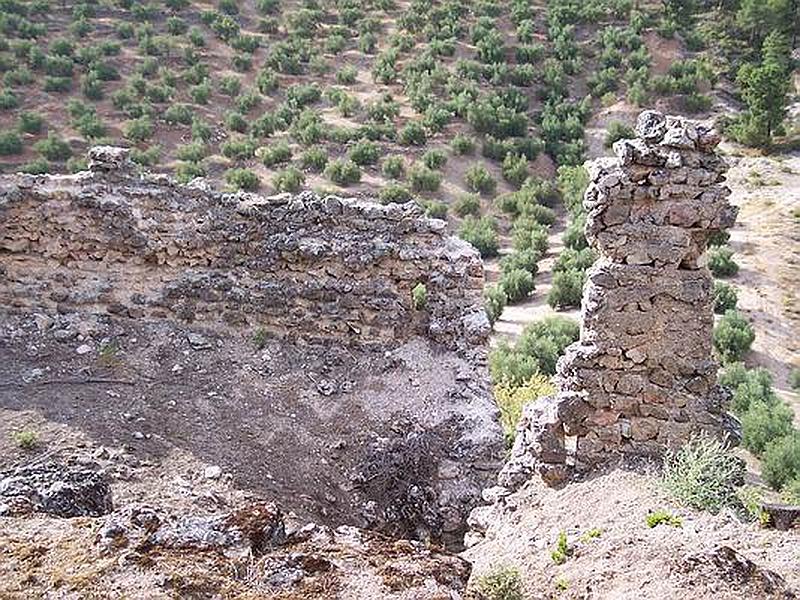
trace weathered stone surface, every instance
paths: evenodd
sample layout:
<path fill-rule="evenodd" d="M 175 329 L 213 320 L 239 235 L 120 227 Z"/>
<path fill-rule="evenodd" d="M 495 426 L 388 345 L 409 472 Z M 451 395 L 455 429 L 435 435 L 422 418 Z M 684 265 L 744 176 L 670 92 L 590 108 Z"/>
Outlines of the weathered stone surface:
<path fill-rule="evenodd" d="M 758 598 L 797 598 L 794 592 L 782 577 L 773 571 L 760 566 L 748 558 L 738 553 L 732 548 L 728 546 L 718 546 L 709 550 L 688 555 L 684 557 L 682 565 L 686 571 L 693 572 L 702 577 L 704 574 L 725 581 L 732 587 L 745 587 L 749 593 L 756 592 Z"/>
<path fill-rule="evenodd" d="M 484 344 L 490 330 L 482 305 L 483 267 L 477 252 L 468 244 L 445 233 L 441 221 L 425 218 L 415 203 L 382 205 L 366 201 L 305 193 L 263 197 L 245 193 L 221 194 L 196 186 L 179 186 L 164 176 L 136 175 L 124 149 L 98 146 L 90 151 L 90 171 L 71 176 L 8 176 L 0 180 L 0 250 L 4 255 L 0 303 L 13 309 L 91 310 L 135 318 L 174 318 L 189 322 L 223 321 L 233 325 L 263 326 L 269 333 L 308 339 L 332 339 L 355 345 L 387 342 L 422 333 L 451 349 Z M 414 310 L 410 292 L 420 282 L 428 288 L 426 310 Z"/>
<path fill-rule="evenodd" d="M 638 139 L 618 141 L 614 146 L 617 159 L 601 158 L 588 165 L 591 181 L 583 201 L 587 213 L 586 236 L 601 257 L 591 269 L 583 292 L 581 340 L 569 348 L 558 364 L 557 381 L 561 393 L 525 409 L 511 458 L 500 476 L 500 484 L 513 487 L 535 472 L 554 484 L 564 479 L 573 468 L 584 470 L 619 455 L 658 456 L 665 449 L 683 444 L 694 431 L 705 430 L 737 441 L 736 427 L 723 409 L 727 393 L 717 385 L 711 342 L 713 323 L 711 275 L 702 263 L 709 236 L 732 225 L 737 211 L 726 202 L 730 192 L 724 185 L 725 164 L 712 150 L 720 139 L 714 132 L 684 119 L 646 110 L 637 123 Z"/>
<path fill-rule="evenodd" d="M 111 492 L 108 482 L 105 477 L 91 469 L 57 464 L 46 464 L 37 466 L 25 467 L 0 473 L 0 516 L 37 512 L 64 518 L 86 516 L 99 516 L 110 512 L 113 507 Z"/>

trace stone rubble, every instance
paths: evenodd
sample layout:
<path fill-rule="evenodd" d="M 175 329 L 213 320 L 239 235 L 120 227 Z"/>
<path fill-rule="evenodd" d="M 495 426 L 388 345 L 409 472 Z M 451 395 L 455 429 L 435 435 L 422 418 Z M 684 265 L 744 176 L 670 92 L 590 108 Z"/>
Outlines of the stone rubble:
<path fill-rule="evenodd" d="M 724 412 L 727 392 L 716 383 L 717 364 L 712 355 L 712 278 L 703 261 L 709 236 L 734 225 L 737 210 L 727 202 L 730 191 L 724 184 L 726 165 L 713 149 L 721 139 L 713 130 L 683 119 L 648 110 L 640 115 L 636 128 L 637 138 L 614 143 L 615 158 L 600 158 L 589 165 L 591 181 L 584 198 L 587 238 L 600 257 L 591 269 L 583 292 L 581 337 L 558 363 L 557 380 L 559 394 L 533 403 L 524 410 L 512 454 L 500 476 L 501 485 L 514 489 L 536 472 L 552 485 L 563 481 L 575 472 L 587 471 L 618 456 L 657 457 L 667 448 L 682 445 L 694 432 L 707 431 L 737 441 L 737 423 Z"/>
<path fill-rule="evenodd" d="M 112 496 L 108 478 L 91 468 L 70 466 L 54 463 L 23 467 L 0 473 L 0 516 L 9 516 L 36 512 L 62 518 L 89 516 L 97 517 L 113 511 Z"/>

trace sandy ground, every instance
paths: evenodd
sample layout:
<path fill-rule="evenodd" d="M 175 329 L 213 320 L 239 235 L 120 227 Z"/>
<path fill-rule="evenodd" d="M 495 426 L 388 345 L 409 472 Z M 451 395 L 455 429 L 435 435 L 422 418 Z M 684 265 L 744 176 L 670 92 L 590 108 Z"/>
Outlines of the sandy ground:
<path fill-rule="evenodd" d="M 734 257 L 740 267 L 739 273 L 728 281 L 737 288 L 739 295 L 739 308 L 754 326 L 757 334 L 752 351 L 745 361 L 750 365 L 765 366 L 773 374 L 778 392 L 795 409 L 796 421 L 800 426 L 800 395 L 790 389 L 788 380 L 791 370 L 800 366 L 800 156 L 781 156 L 777 157 L 732 157 L 734 164 L 729 172 L 729 184 L 733 193 L 730 201 L 741 209 L 736 224 L 731 233 L 731 246 L 736 253 Z"/>

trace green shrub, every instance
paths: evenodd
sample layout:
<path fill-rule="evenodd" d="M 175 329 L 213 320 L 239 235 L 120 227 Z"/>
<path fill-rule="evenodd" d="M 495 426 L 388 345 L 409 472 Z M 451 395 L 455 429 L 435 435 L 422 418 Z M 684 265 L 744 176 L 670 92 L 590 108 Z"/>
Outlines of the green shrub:
<path fill-rule="evenodd" d="M 480 196 L 476 194 L 469 193 L 465 194 L 461 194 L 454 204 L 454 212 L 460 217 L 464 217 L 468 215 L 479 216 L 481 211 L 481 207 Z"/>
<path fill-rule="evenodd" d="M 783 487 L 783 493 L 782 497 L 784 502 L 795 505 L 800 505 L 800 477 L 786 483 Z"/>
<path fill-rule="evenodd" d="M 572 553 L 572 551 L 569 547 L 566 532 L 562 530 L 559 534 L 556 543 L 556 548 L 551 551 L 551 558 L 554 563 L 558 565 L 563 564 Z"/>
<path fill-rule="evenodd" d="M 736 288 L 731 285 L 721 281 L 715 281 L 713 291 L 714 312 L 718 314 L 724 314 L 725 312 L 736 308 L 738 299 Z"/>
<path fill-rule="evenodd" d="M 350 65 L 346 65 L 336 72 L 336 82 L 342 85 L 346 85 L 355 84 L 358 72 L 354 66 Z"/>
<path fill-rule="evenodd" d="M 514 223 L 512 230 L 512 245 L 515 250 L 524 250 L 532 248 L 542 255 L 546 254 L 549 245 L 548 236 L 548 229 L 532 219 L 526 218 L 518 218 Z"/>
<path fill-rule="evenodd" d="M 301 171 L 294 167 L 288 167 L 290 168 L 277 172 L 273 178 L 273 185 L 277 192 L 298 192 L 305 182 L 305 177 Z"/>
<path fill-rule="evenodd" d="M 509 302 L 517 302 L 526 298 L 534 289 L 534 279 L 533 275 L 530 271 L 523 269 L 514 269 L 503 272 L 499 280 L 499 285 L 506 294 Z"/>
<path fill-rule="evenodd" d="M 369 165 L 377 163 L 380 155 L 380 149 L 374 142 L 363 140 L 356 143 L 351 149 L 348 154 L 349 159 L 357 165 Z"/>
<path fill-rule="evenodd" d="M 260 104 L 262 99 L 260 94 L 252 90 L 240 95 L 236 100 L 236 107 L 239 112 L 246 114 L 253 110 L 257 106 Z"/>
<path fill-rule="evenodd" d="M 742 445 L 757 456 L 763 453 L 770 442 L 790 434 L 793 429 L 792 421 L 794 414 L 790 407 L 776 398 L 775 402 L 752 402 L 748 410 L 738 416 L 742 426 L 743 438 Z"/>
<path fill-rule="evenodd" d="M 532 248 L 522 250 L 516 250 L 502 258 L 500 262 L 501 272 L 505 273 L 513 270 L 520 269 L 527 271 L 535 276 L 538 271 L 538 261 L 543 257 L 539 252 Z"/>
<path fill-rule="evenodd" d="M 732 362 L 740 360 L 749 350 L 755 338 L 755 331 L 748 321 L 738 311 L 728 310 L 722 317 L 714 329 L 712 337 L 714 346 L 723 362 Z"/>
<path fill-rule="evenodd" d="M 588 242 L 585 237 L 584 233 L 585 223 L 585 215 L 582 215 L 577 218 L 569 222 L 562 236 L 562 240 L 565 246 L 565 247 L 578 250 L 583 249 L 588 247 Z"/>
<path fill-rule="evenodd" d="M 300 160 L 303 167 L 313 172 L 322 172 L 324 169 L 328 161 L 328 156 L 327 151 L 322 147 L 318 146 L 314 146 L 307 149 L 301 156 Z"/>
<path fill-rule="evenodd" d="M 518 154 L 510 153 L 504 157 L 502 168 L 502 172 L 505 179 L 514 186 L 519 187 L 524 182 L 528 175 L 528 160 L 523 156 Z"/>
<path fill-rule="evenodd" d="M 199 162 L 206 156 L 207 150 L 205 145 L 200 141 L 196 141 L 176 147 L 176 157 L 180 160 L 194 162 Z"/>
<path fill-rule="evenodd" d="M 737 508 L 741 505 L 737 495 L 737 490 L 744 482 L 746 467 L 743 461 L 734 455 L 718 440 L 706 435 L 700 435 L 693 438 L 677 451 L 669 451 L 665 454 L 662 475 L 662 484 L 676 499 L 690 507 L 716 513 L 726 507 Z"/>
<path fill-rule="evenodd" d="M 468 187 L 471 191 L 483 194 L 489 194 L 494 192 L 496 185 L 496 181 L 482 164 L 475 163 L 467 171 L 465 175 L 465 179 Z"/>
<path fill-rule="evenodd" d="M 17 133 L 13 131 L 0 131 L 0 156 L 6 156 L 18 154 L 21 154 L 23 149 L 22 141 Z"/>
<path fill-rule="evenodd" d="M 441 219 L 446 219 L 447 217 L 448 208 L 446 204 L 440 201 L 433 200 L 429 200 L 421 203 L 425 210 L 425 214 L 427 217 Z"/>
<path fill-rule="evenodd" d="M 24 450 L 31 450 L 39 445 L 39 436 L 37 432 L 30 430 L 20 430 L 12 433 L 12 438 L 15 444 L 20 448 Z"/>
<path fill-rule="evenodd" d="M 241 81 L 235 76 L 229 75 L 221 78 L 218 85 L 221 93 L 233 97 L 237 96 L 241 91 Z"/>
<path fill-rule="evenodd" d="M 459 237 L 475 246 L 484 258 L 492 257 L 497 255 L 499 248 L 496 220 L 492 217 L 486 217 L 476 218 L 472 216 L 467 216 L 462 223 L 458 233 Z"/>
<path fill-rule="evenodd" d="M 402 177 L 405 172 L 405 162 L 402 156 L 389 156 L 385 158 L 382 164 L 382 172 L 384 176 L 393 179 L 398 179 Z"/>
<path fill-rule="evenodd" d="M 555 393 L 556 389 L 547 377 L 539 374 L 531 377 L 520 385 L 511 385 L 507 383 L 501 383 L 494 386 L 494 397 L 500 412 L 500 422 L 503 429 L 507 447 L 512 447 L 515 438 L 517 426 L 526 405 L 540 398 Z"/>
<path fill-rule="evenodd" d="M 256 149 L 255 143 L 250 138 L 240 138 L 236 139 L 231 139 L 225 142 L 221 146 L 222 155 L 227 158 L 237 160 L 246 160 L 253 157 Z M 195 128 L 193 124 L 193 133 Z"/>
<path fill-rule="evenodd" d="M 472 154 L 475 149 L 475 140 L 472 138 L 463 134 L 456 134 L 451 141 L 451 147 L 456 155 L 461 155 Z"/>
<path fill-rule="evenodd" d="M 278 82 L 277 75 L 271 69 L 265 68 L 260 71 L 256 79 L 256 86 L 261 94 L 268 94 L 278 89 Z"/>
<path fill-rule="evenodd" d="M 516 568 L 508 567 L 497 567 L 485 575 L 478 578 L 476 586 L 479 593 L 487 600 L 524 600 L 522 581 L 519 572 Z"/>
<path fill-rule="evenodd" d="M 507 295 L 501 286 L 497 285 L 486 286 L 484 293 L 484 302 L 485 308 L 489 322 L 493 325 L 501 315 L 508 302 Z"/>
<path fill-rule="evenodd" d="M 131 148 L 130 157 L 133 162 L 142 166 L 152 166 L 156 164 L 160 157 L 160 147 L 156 145 L 143 150 L 138 148 Z"/>
<path fill-rule="evenodd" d="M 194 117 L 194 113 L 190 106 L 183 104 L 176 104 L 169 107 L 164 113 L 164 119 L 168 124 L 173 125 L 181 124 L 190 125 Z"/>
<path fill-rule="evenodd" d="M 146 116 L 142 116 L 142 117 L 128 121 L 123 127 L 123 134 L 125 138 L 134 143 L 140 143 L 145 141 L 152 137 L 153 133 L 153 127 L 151 119 Z"/>
<path fill-rule="evenodd" d="M 730 233 L 725 230 L 716 230 L 709 236 L 708 241 L 708 246 L 725 246 L 729 241 L 730 237 Z"/>
<path fill-rule="evenodd" d="M 558 257 L 553 266 L 553 272 L 561 272 L 571 270 L 584 271 L 591 267 L 596 258 L 593 250 L 587 248 L 580 250 L 566 248 Z"/>
<path fill-rule="evenodd" d="M 734 275 L 738 272 L 739 268 L 738 264 L 732 259 L 733 251 L 729 246 L 713 246 L 708 251 L 708 267 L 715 277 L 730 277 Z"/>
<path fill-rule="evenodd" d="M 610 148 L 613 144 L 615 142 L 621 139 L 631 139 L 636 137 L 635 132 L 632 127 L 618 121 L 614 121 L 610 123 L 604 143 L 605 148 Z"/>
<path fill-rule="evenodd" d="M 789 384 L 791 388 L 795 391 L 800 391 L 800 368 L 797 367 L 792 369 L 789 375 Z"/>
<path fill-rule="evenodd" d="M 555 374 L 557 360 L 568 345 L 576 341 L 579 336 L 579 326 L 574 320 L 559 316 L 551 316 L 530 324 L 525 328 L 516 344 L 512 346 L 503 340 L 490 354 L 490 369 L 494 383 L 505 382 L 518 385 L 537 373 L 549 375 Z"/>
<path fill-rule="evenodd" d="M 426 285 L 422 283 L 418 283 L 411 291 L 412 303 L 413 308 L 418 311 L 422 310 L 427 306 L 428 296 Z"/>
<path fill-rule="evenodd" d="M 197 85 L 193 86 L 189 89 L 189 95 L 193 102 L 199 104 L 207 104 L 211 93 L 211 88 L 209 83 L 206 81 Z"/>
<path fill-rule="evenodd" d="M 183 183 L 187 183 L 198 177 L 202 177 L 206 176 L 206 172 L 203 166 L 196 162 L 188 161 L 190 162 L 181 162 L 176 166 L 175 175 L 178 182 Z"/>
<path fill-rule="evenodd" d="M 249 191 L 255 190 L 260 187 L 260 180 L 257 174 L 252 171 L 252 170 L 244 168 L 233 168 L 225 172 L 225 179 L 227 183 L 237 189 Z"/>
<path fill-rule="evenodd" d="M 45 139 L 39 141 L 33 146 L 34 150 L 50 161 L 66 161 L 72 154 L 72 150 L 67 142 L 51 132 Z"/>
<path fill-rule="evenodd" d="M 289 145 L 286 141 L 281 140 L 273 145 L 259 149 L 259 157 L 264 165 L 268 167 L 274 166 L 278 164 L 286 163 L 290 161 L 292 157 L 292 151 Z"/>
<path fill-rule="evenodd" d="M 21 132 L 33 134 L 40 133 L 42 130 L 44 122 L 44 118 L 40 114 L 27 111 L 23 111 L 19 117 L 19 129 Z"/>
<path fill-rule="evenodd" d="M 767 369 L 761 367 L 749 369 L 742 363 L 734 362 L 726 365 L 719 377 L 719 383 L 731 389 L 733 393 L 731 408 L 735 414 L 741 415 L 747 412 L 751 407 L 761 403 L 773 405 L 779 401 L 772 387 L 774 382 L 772 376 Z"/>
<path fill-rule="evenodd" d="M 338 159 L 328 163 L 325 172 L 326 177 L 338 185 L 343 186 L 347 186 L 359 182 L 361 178 L 361 172 L 359 166 L 349 160 Z"/>
<path fill-rule="evenodd" d="M 766 482 L 777 490 L 781 490 L 784 486 L 800 478 L 800 432 L 795 431 L 790 434 L 773 441 L 767 445 L 762 457 L 762 474 Z"/>
<path fill-rule="evenodd" d="M 554 272 L 552 280 L 552 286 L 547 296 L 547 302 L 551 307 L 559 309 L 580 306 L 582 295 L 583 284 L 585 279 L 585 272 L 577 269 L 568 269 L 564 271 Z"/>
<path fill-rule="evenodd" d="M 422 124 L 415 121 L 411 121 L 401 128 L 398 134 L 398 142 L 403 145 L 407 145 L 424 146 L 427 141 L 427 136 L 424 128 Z"/>
<path fill-rule="evenodd" d="M 379 194 L 379 197 L 382 203 L 404 203 L 413 199 L 413 195 L 410 190 L 403 186 L 398 184 L 391 184 L 382 188 Z"/>
<path fill-rule="evenodd" d="M 0 93 L 0 110 L 9 110 L 17 108 L 19 105 L 19 101 L 16 95 L 10 90 L 2 90 Z"/>
<path fill-rule="evenodd" d="M 439 189 L 442 179 L 442 174 L 429 168 L 422 164 L 416 163 L 409 169 L 408 175 L 408 179 L 413 190 L 417 192 L 433 192 Z"/>
<path fill-rule="evenodd" d="M 232 131 L 239 133 L 246 133 L 249 127 L 248 119 L 242 114 L 236 111 L 228 111 L 225 116 L 225 126 Z"/>
<path fill-rule="evenodd" d="M 76 173 L 88 170 L 88 163 L 85 157 L 74 157 L 69 159 L 66 163 L 66 170 L 70 173 Z"/>
<path fill-rule="evenodd" d="M 431 149 L 424 154 L 422 158 L 423 163 L 430 169 L 439 170 L 447 163 L 447 156 L 441 149 Z"/>
<path fill-rule="evenodd" d="M 682 519 L 678 516 L 672 514 L 667 511 L 660 509 L 647 514 L 646 523 L 649 528 L 653 528 L 659 525 L 665 524 L 666 525 L 679 528 L 682 527 Z"/>
<path fill-rule="evenodd" d="M 555 223 L 556 215 L 554 210 L 545 206 L 537 205 L 526 205 L 521 212 L 521 216 L 541 225 L 551 225 Z"/>
<path fill-rule="evenodd" d="M 50 163 L 44 157 L 40 157 L 21 166 L 21 172 L 36 175 L 48 173 L 50 170 Z"/>

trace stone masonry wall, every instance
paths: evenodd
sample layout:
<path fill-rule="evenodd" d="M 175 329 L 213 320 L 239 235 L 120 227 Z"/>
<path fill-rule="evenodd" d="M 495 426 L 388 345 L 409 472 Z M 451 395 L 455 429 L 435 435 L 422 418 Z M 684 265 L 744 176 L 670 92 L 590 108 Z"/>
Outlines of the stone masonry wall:
<path fill-rule="evenodd" d="M 730 191 L 724 184 L 725 163 L 713 152 L 720 139 L 714 131 L 682 119 L 647 110 L 640 115 L 636 128 L 637 138 L 614 143 L 615 158 L 596 159 L 589 167 L 591 181 L 584 198 L 587 238 L 600 257 L 589 273 L 583 294 L 581 338 L 559 361 L 557 379 L 559 394 L 526 407 L 511 457 L 500 478 L 502 485 L 513 486 L 536 471 L 551 484 L 565 479 L 573 469 L 585 470 L 619 455 L 658 456 L 667 448 L 683 444 L 694 431 L 705 430 L 719 435 L 735 427 L 723 410 L 727 395 L 716 383 L 717 365 L 712 355 L 712 278 L 703 261 L 709 235 L 733 226 L 737 210 L 726 202 Z"/>
<path fill-rule="evenodd" d="M 446 235 L 444 222 L 424 218 L 415 205 L 384 205 L 330 196 L 322 198 L 310 193 L 264 197 L 251 194 L 219 194 L 201 185 L 180 186 L 164 176 L 137 175 L 124 149 L 101 147 L 92 149 L 90 171 L 73 176 L 8 176 L 0 179 L 0 303 L 8 310 L 50 309 L 65 312 L 81 310 L 110 313 L 135 318 L 167 318 L 210 324 L 217 322 L 258 327 L 286 338 L 336 339 L 350 344 L 387 343 L 421 333 L 452 349 L 484 343 L 489 330 L 482 304 L 483 269 L 479 256 L 468 244 Z M 414 310 L 411 290 L 421 282 L 428 288 L 426 310 Z"/>

